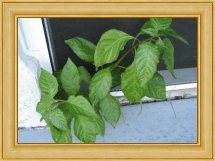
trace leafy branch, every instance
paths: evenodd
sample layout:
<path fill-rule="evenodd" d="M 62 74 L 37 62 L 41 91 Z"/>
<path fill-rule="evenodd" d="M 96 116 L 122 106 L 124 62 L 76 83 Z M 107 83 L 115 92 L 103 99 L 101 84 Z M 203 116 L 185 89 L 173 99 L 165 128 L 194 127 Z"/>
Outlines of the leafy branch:
<path fill-rule="evenodd" d="M 74 52 L 79 58 L 94 65 L 97 70 L 95 74 L 91 75 L 84 66 L 77 67 L 69 58 L 61 71 L 56 71 L 53 75 L 42 68 L 39 79 L 39 85 L 41 93 L 41 98 L 36 110 L 41 114 L 42 118 L 48 124 L 54 142 L 59 143 L 72 143 L 71 131 L 73 130 L 78 139 L 82 142 L 87 143 L 94 143 L 97 135 L 105 135 L 105 124 L 104 119 L 114 127 L 116 126 L 121 114 L 120 103 L 118 99 L 110 95 L 110 90 L 117 85 L 121 85 L 122 90 L 127 99 L 131 102 L 138 102 L 145 96 L 158 99 L 166 99 L 166 89 L 164 80 L 157 70 L 157 66 L 162 57 L 167 68 L 174 78 L 175 77 L 174 68 L 174 48 L 168 36 L 173 37 L 187 44 L 189 43 L 173 30 L 170 26 L 172 22 L 172 18 L 151 18 L 145 22 L 141 28 L 139 33 L 134 37 L 122 31 L 115 29 L 108 30 L 102 35 L 96 46 L 90 41 L 79 37 L 75 37 L 64 41 Z M 132 52 L 134 53 L 134 61 L 127 67 L 120 65 L 127 55 Z M 128 50 L 124 52 L 124 49 L 130 40 L 133 40 L 132 44 Z M 146 37 L 148 39 L 140 40 L 138 36 Z"/>

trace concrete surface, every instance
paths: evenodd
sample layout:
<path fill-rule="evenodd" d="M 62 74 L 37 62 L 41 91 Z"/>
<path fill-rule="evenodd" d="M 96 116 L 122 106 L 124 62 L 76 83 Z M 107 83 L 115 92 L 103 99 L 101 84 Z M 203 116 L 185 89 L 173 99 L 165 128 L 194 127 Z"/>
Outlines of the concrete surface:
<path fill-rule="evenodd" d="M 96 142 L 99 143 L 196 143 L 197 137 L 197 105 L 196 98 L 192 98 L 188 99 L 176 100 L 161 102 L 147 103 L 135 105 L 123 106 L 122 109 L 122 115 L 116 127 L 117 128 L 113 128 L 106 122 L 106 131 L 104 136 L 98 136 Z M 18 143 L 52 143 L 52 140 L 48 128 L 21 128 L 18 133 Z M 77 143 L 77 138 L 73 136 L 73 140 Z"/>

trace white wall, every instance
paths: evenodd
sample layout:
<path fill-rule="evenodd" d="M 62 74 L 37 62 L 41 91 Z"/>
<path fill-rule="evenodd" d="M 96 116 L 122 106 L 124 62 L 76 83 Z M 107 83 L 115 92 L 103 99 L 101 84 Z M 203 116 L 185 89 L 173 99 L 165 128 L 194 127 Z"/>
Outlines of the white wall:
<path fill-rule="evenodd" d="M 44 126 L 45 124 L 44 122 L 40 122 L 40 115 L 36 111 L 36 105 L 40 98 L 40 94 L 39 89 L 37 84 L 37 80 L 39 72 L 40 66 L 51 72 L 52 71 L 50 62 L 46 43 L 41 19 L 39 18 L 19 18 L 18 23 L 18 81 L 18 127 L 33 127 Z"/>

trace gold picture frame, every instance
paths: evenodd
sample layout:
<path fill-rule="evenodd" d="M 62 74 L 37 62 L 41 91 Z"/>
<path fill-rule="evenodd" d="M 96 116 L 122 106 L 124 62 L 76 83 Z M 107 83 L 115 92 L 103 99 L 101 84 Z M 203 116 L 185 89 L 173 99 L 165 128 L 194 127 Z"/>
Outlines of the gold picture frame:
<path fill-rule="evenodd" d="M 177 161 L 181 160 L 190 161 L 215 161 L 215 132 L 212 131 L 215 127 L 215 110 L 212 109 L 215 104 L 215 96 L 215 57 L 214 53 L 215 43 L 215 33 L 212 28 L 215 28 L 215 1 L 209 0 L 116 0 L 46 0 L 46 3 L 42 0 L 2 0 L 0 3 L 1 16 L 0 14 L 0 26 L 3 28 L 0 31 L 1 40 L 0 47 L 1 54 L 0 55 L 0 80 L 1 84 L 0 89 L 0 100 L 1 104 L 0 109 L 0 160 L 16 161 L 49 161 L 53 160 L 58 161 L 67 160 L 71 161 L 76 160 L 100 160 L 112 160 L 116 161 L 121 160 L 166 161 Z M 17 141 L 17 19 L 20 17 L 196 17 L 198 20 L 198 110 L 198 142 L 195 144 L 73 144 L 18 144 Z"/>

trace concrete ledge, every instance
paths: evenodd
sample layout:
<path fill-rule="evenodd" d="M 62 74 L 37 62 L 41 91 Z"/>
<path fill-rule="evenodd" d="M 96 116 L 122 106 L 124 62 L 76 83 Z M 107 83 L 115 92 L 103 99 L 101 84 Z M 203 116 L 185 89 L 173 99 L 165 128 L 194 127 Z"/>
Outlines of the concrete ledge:
<path fill-rule="evenodd" d="M 122 115 L 116 127 L 117 128 L 112 128 L 107 122 L 105 136 L 97 136 L 97 143 L 196 143 L 197 139 L 197 98 L 190 98 L 188 99 L 174 100 L 161 102 L 145 103 L 143 104 L 123 106 L 122 109 Z M 18 132 L 18 143 L 53 143 L 48 128 L 20 128 Z M 79 143 L 77 139 L 73 134 L 73 139 L 75 143 Z"/>

